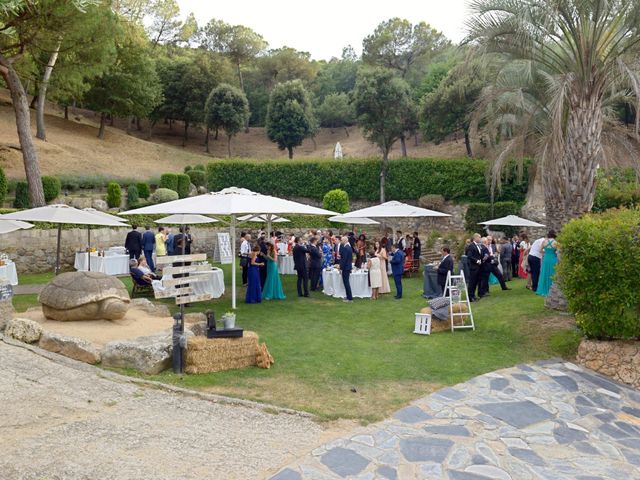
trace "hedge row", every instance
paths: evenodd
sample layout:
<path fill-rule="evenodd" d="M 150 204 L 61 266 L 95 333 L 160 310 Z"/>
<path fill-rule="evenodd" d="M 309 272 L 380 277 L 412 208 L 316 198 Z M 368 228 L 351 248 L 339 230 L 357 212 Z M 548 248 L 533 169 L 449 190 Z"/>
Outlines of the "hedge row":
<path fill-rule="evenodd" d="M 208 190 L 215 191 L 232 186 L 243 187 L 257 192 L 284 197 L 303 197 L 322 199 L 325 193 L 333 189 L 344 189 L 351 199 L 366 200 L 377 200 L 379 196 L 379 186 L 380 160 L 369 160 L 333 161 L 297 161 L 283 160 L 260 162 L 234 161 L 210 163 L 207 167 Z M 461 159 L 457 160 L 427 159 L 392 160 L 389 164 L 386 186 L 387 199 L 414 200 L 426 194 L 442 194 L 447 200 L 464 201 L 490 201 L 486 178 L 488 163 L 484 160 Z M 527 167 L 521 182 L 512 173 L 505 179 L 501 194 L 496 196 L 496 200 L 521 202 L 525 199 L 528 183 Z"/>

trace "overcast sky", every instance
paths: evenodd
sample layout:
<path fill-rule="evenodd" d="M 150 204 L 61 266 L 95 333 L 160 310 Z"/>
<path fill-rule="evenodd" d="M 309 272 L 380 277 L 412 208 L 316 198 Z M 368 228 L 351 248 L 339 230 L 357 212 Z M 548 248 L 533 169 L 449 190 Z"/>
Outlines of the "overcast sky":
<path fill-rule="evenodd" d="M 200 25 L 207 23 L 213 17 L 232 24 L 244 24 L 262 35 L 269 43 L 270 48 L 278 48 L 285 45 L 300 50 L 310 52 L 314 59 L 329 59 L 334 56 L 340 57 L 343 47 L 351 44 L 357 52 L 361 53 L 362 39 L 373 31 L 380 22 L 395 16 L 406 19 L 414 23 L 424 21 L 441 31 L 450 39 L 457 42 L 464 36 L 464 20 L 466 16 L 465 0 L 322 0 L 318 1 L 292 0 L 237 0 L 233 1 L 187 0 L 178 0 L 183 16 L 193 11 Z"/>

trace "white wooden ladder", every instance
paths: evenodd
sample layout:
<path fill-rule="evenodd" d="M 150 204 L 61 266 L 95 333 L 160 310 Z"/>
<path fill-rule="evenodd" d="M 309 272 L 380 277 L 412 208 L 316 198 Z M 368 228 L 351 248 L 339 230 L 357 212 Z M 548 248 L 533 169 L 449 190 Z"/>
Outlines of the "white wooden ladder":
<path fill-rule="evenodd" d="M 449 298 L 449 314 L 451 321 L 451 331 L 459 329 L 470 329 L 475 330 L 473 315 L 468 294 L 466 281 L 463 270 L 459 275 L 451 275 L 451 272 L 448 272 L 443 296 Z M 463 307 L 458 308 L 454 313 L 454 305 L 466 305 L 467 311 L 465 312 Z M 456 325 L 455 318 L 463 318 L 462 325 Z"/>

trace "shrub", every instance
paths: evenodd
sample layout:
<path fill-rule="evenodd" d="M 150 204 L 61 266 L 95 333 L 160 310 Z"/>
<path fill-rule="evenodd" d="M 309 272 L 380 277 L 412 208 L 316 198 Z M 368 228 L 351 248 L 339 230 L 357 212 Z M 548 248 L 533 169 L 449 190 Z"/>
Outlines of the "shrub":
<path fill-rule="evenodd" d="M 630 208 L 640 205 L 640 185 L 638 184 L 635 172 L 632 168 L 614 168 L 607 171 L 599 170 L 596 179 L 596 193 L 592 210 L 596 212 L 602 212 L 608 209 L 613 208 L 627 207 Z"/>
<path fill-rule="evenodd" d="M 191 180 L 189 175 L 185 174 L 177 174 L 177 191 L 180 198 L 184 198 L 188 197 L 189 193 Z"/>
<path fill-rule="evenodd" d="M 161 175 L 159 187 L 176 191 L 178 190 L 178 175 L 173 173 L 165 173 Z"/>
<path fill-rule="evenodd" d="M 127 189 L 127 204 L 129 208 L 133 208 L 137 206 L 138 206 L 139 200 L 139 194 L 138 189 L 136 185 L 130 185 Z"/>
<path fill-rule="evenodd" d="M 187 173 L 192 170 L 192 166 L 188 165 L 184 167 L 184 173 Z"/>
<path fill-rule="evenodd" d="M 233 186 L 242 187 L 261 193 L 283 197 L 306 197 L 320 200 L 328 190 L 338 188 L 346 191 L 351 199 L 366 200 L 379 200 L 379 186 L 380 160 L 353 160 L 349 162 L 329 160 L 303 161 L 280 160 L 259 162 L 253 162 L 236 160 L 210 163 L 207 168 L 208 190 L 214 191 Z M 491 201 L 486 181 L 487 162 L 483 160 L 461 159 L 457 160 L 429 159 L 402 159 L 389 162 L 386 189 L 388 199 L 403 200 L 415 200 L 426 194 L 440 194 L 447 200 L 485 202 Z M 504 180 L 502 190 L 495 200 L 521 202 L 525 199 L 528 175 L 525 170 L 522 182 L 512 173 Z"/>
<path fill-rule="evenodd" d="M 601 214 L 588 214 L 565 225 L 558 239 L 560 250 L 561 260 L 557 267 L 557 277 L 563 292 L 567 298 L 569 310 L 575 314 L 578 325 L 588 337 L 604 339 L 621 338 L 640 338 L 640 276 L 636 275 L 637 262 L 640 257 L 640 210 L 611 210 Z"/>
<path fill-rule="evenodd" d="M 122 201 L 122 190 L 119 184 L 115 182 L 110 182 L 107 187 L 107 198 L 106 200 L 109 208 L 120 208 Z"/>
<path fill-rule="evenodd" d="M 13 203 L 14 208 L 25 209 L 30 207 L 30 203 L 28 191 L 28 185 L 27 181 L 16 181 L 15 197 L 14 204 Z"/>
<path fill-rule="evenodd" d="M 197 187 L 206 186 L 206 174 L 204 171 L 200 170 L 191 170 L 187 172 L 191 182 L 192 183 Z"/>
<path fill-rule="evenodd" d="M 198 164 L 193 167 L 194 170 L 205 171 L 206 171 L 206 169 L 205 165 L 201 164 Z"/>
<path fill-rule="evenodd" d="M 43 176 L 42 180 L 45 202 L 49 203 L 60 195 L 61 187 L 61 182 L 58 178 L 50 176 Z"/>
<path fill-rule="evenodd" d="M 6 195 L 8 191 L 9 184 L 6 176 L 2 168 L 0 166 L 0 207 L 1 207 L 4 201 Z"/>
<path fill-rule="evenodd" d="M 515 215 L 519 215 L 520 211 L 520 206 L 514 202 L 497 202 L 493 203 L 471 203 L 468 207 L 465 217 L 465 230 L 468 232 L 479 232 L 483 227 L 478 223 L 485 221 L 506 216 L 511 214 Z M 510 234 L 514 227 L 500 227 L 500 230 Z"/>
<path fill-rule="evenodd" d="M 173 190 L 164 188 L 159 188 L 150 196 L 150 202 L 153 204 L 164 203 L 170 201 L 176 200 L 180 197 L 177 192 Z"/>
<path fill-rule="evenodd" d="M 324 195 L 323 202 L 323 207 L 328 210 L 340 213 L 345 213 L 349 211 L 349 198 L 348 194 L 344 190 L 338 189 L 334 189 L 329 191 Z"/>
<path fill-rule="evenodd" d="M 136 184 L 137 189 L 139 198 L 146 199 L 148 199 L 150 195 L 150 188 L 148 184 L 143 182 L 141 182 Z"/>

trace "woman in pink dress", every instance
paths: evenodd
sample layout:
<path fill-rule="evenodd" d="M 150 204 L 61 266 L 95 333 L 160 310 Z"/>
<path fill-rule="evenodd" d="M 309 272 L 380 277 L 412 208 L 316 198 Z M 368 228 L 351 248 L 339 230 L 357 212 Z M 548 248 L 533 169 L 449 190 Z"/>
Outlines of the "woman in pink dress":
<path fill-rule="evenodd" d="M 378 293 L 381 294 L 390 293 L 391 291 L 387 273 L 387 266 L 388 256 L 385 239 L 383 237 L 383 243 L 375 242 L 376 255 L 380 260 L 380 269 L 382 278 L 381 281 L 381 285 Z"/>

